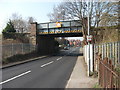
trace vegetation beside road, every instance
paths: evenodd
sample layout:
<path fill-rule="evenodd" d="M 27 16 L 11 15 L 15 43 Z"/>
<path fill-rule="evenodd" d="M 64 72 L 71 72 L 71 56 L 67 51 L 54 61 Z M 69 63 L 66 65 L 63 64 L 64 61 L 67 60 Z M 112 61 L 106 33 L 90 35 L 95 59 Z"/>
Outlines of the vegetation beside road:
<path fill-rule="evenodd" d="M 101 88 L 101 86 L 97 83 L 92 87 L 95 88 Z"/>
<path fill-rule="evenodd" d="M 2 44 L 2 34 L 0 34 L 0 44 Z"/>
<path fill-rule="evenodd" d="M 28 34 L 24 33 L 4 33 L 3 36 L 3 42 L 6 41 L 7 41 L 7 39 L 11 40 L 9 39 L 14 40 L 15 40 L 20 43 L 29 43 L 29 37 L 25 36 Z"/>
<path fill-rule="evenodd" d="M 93 43 L 99 44 L 102 43 L 115 42 L 119 41 L 120 31 L 119 33 L 119 28 L 120 26 L 116 25 L 117 26 L 111 26 L 103 27 L 93 28 L 92 26 L 91 31 L 92 36 L 93 34 L 93 40 L 94 38 Z"/>
<path fill-rule="evenodd" d="M 35 51 L 27 54 L 18 54 L 7 58 L 2 60 L 2 64 L 5 65 L 11 63 L 18 62 L 19 61 L 23 61 L 28 59 L 35 58 L 41 56 L 36 52 Z"/>

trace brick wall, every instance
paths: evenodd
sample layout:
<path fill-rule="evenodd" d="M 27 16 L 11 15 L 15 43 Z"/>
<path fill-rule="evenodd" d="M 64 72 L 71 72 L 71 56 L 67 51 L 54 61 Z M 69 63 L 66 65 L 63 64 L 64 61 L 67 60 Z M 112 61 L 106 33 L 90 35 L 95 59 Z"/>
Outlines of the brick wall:
<path fill-rule="evenodd" d="M 33 22 L 35 23 L 31 23 L 31 27 L 30 30 L 31 28 L 30 33 L 30 43 L 33 43 L 31 44 L 36 45 L 36 36 L 37 26 L 37 22 Z"/>

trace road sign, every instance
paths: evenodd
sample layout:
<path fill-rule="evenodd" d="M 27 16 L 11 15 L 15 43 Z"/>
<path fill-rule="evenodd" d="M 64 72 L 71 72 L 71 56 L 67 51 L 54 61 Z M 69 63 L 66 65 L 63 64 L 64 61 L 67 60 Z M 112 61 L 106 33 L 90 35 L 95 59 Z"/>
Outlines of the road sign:
<path fill-rule="evenodd" d="M 61 27 L 61 22 L 56 22 L 56 27 Z"/>
<path fill-rule="evenodd" d="M 88 35 L 90 36 L 87 36 L 87 41 L 89 41 L 87 42 L 92 41 L 92 35 Z"/>

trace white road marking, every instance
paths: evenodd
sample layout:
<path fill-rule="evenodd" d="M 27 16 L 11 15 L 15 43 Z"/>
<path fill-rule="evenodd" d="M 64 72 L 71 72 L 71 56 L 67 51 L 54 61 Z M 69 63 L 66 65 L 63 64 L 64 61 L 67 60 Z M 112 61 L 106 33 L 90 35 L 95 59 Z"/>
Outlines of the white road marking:
<path fill-rule="evenodd" d="M 52 61 L 48 63 L 42 65 L 41 67 L 43 67 L 50 64 L 54 62 L 55 61 Z"/>
<path fill-rule="evenodd" d="M 56 60 L 58 60 L 62 59 L 62 57 L 61 57 Z"/>
<path fill-rule="evenodd" d="M 20 77 L 31 72 L 32 71 L 29 71 L 25 72 L 21 74 L 9 79 L 2 82 L 0 82 L 0 85 L 8 82 L 15 79 Z"/>
<path fill-rule="evenodd" d="M 72 51 L 67 54 L 67 55 L 70 54 L 76 50 L 74 49 L 72 50 L 70 50 Z"/>

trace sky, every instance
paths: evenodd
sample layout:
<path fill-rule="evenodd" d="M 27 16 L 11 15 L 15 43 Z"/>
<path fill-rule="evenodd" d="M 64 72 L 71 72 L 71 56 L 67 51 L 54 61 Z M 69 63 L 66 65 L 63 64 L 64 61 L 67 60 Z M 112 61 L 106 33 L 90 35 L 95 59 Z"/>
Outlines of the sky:
<path fill-rule="evenodd" d="M 2 31 L 5 28 L 6 24 L 14 12 L 15 13 L 16 13 L 22 16 L 24 18 L 22 19 L 27 19 L 27 17 L 34 17 L 38 23 L 40 23 L 49 22 L 49 18 L 48 18 L 47 14 L 53 11 L 53 7 L 56 5 L 57 5 L 62 2 L 66 0 L 0 0 L 0 35 Z M 71 37 L 71 38 L 68 39 L 80 39 L 77 37 L 78 38 Z M 91 1 L 89 0 L 84 0 L 87 1 Z M 104 1 L 106 0 L 102 0 L 100 1 Z M 114 0 L 110 0 L 108 1 L 112 1 Z"/>
<path fill-rule="evenodd" d="M 0 32 L 5 28 L 6 24 L 11 17 L 13 13 L 16 13 L 20 15 L 25 19 L 28 19 L 26 18 L 31 16 L 35 18 L 38 23 L 48 22 L 49 20 L 48 16 L 46 15 L 51 12 L 52 12 L 54 6 L 60 3 L 62 1 L 56 0 L 48 0 L 50 1 L 46 0 L 0 0 Z"/>
<path fill-rule="evenodd" d="M 10 18 L 11 18 L 12 14 L 17 13 L 17 14 L 22 16 L 23 18 L 24 19 L 28 19 L 26 18 L 31 16 L 34 17 L 37 22 L 40 23 L 49 22 L 49 16 L 48 18 L 47 14 L 53 11 L 53 7 L 64 1 L 65 0 L 0 0 L 0 34 L 4 28 L 5 28 L 6 24 Z M 70 38 L 68 39 L 75 39 L 72 37 Z"/>
<path fill-rule="evenodd" d="M 47 15 L 48 13 L 52 12 L 54 5 L 56 5 L 60 3 L 61 2 L 66 1 L 64 0 L 0 0 L 0 34 L 3 29 L 4 27 L 5 29 L 6 24 L 14 12 L 15 13 L 19 13 L 17 14 L 22 15 L 23 18 L 27 18 L 27 17 L 31 16 L 35 18 L 37 22 L 43 23 L 44 22 L 48 22 L 49 20 L 49 19 Z M 89 0 L 84 0 L 87 1 Z"/>

